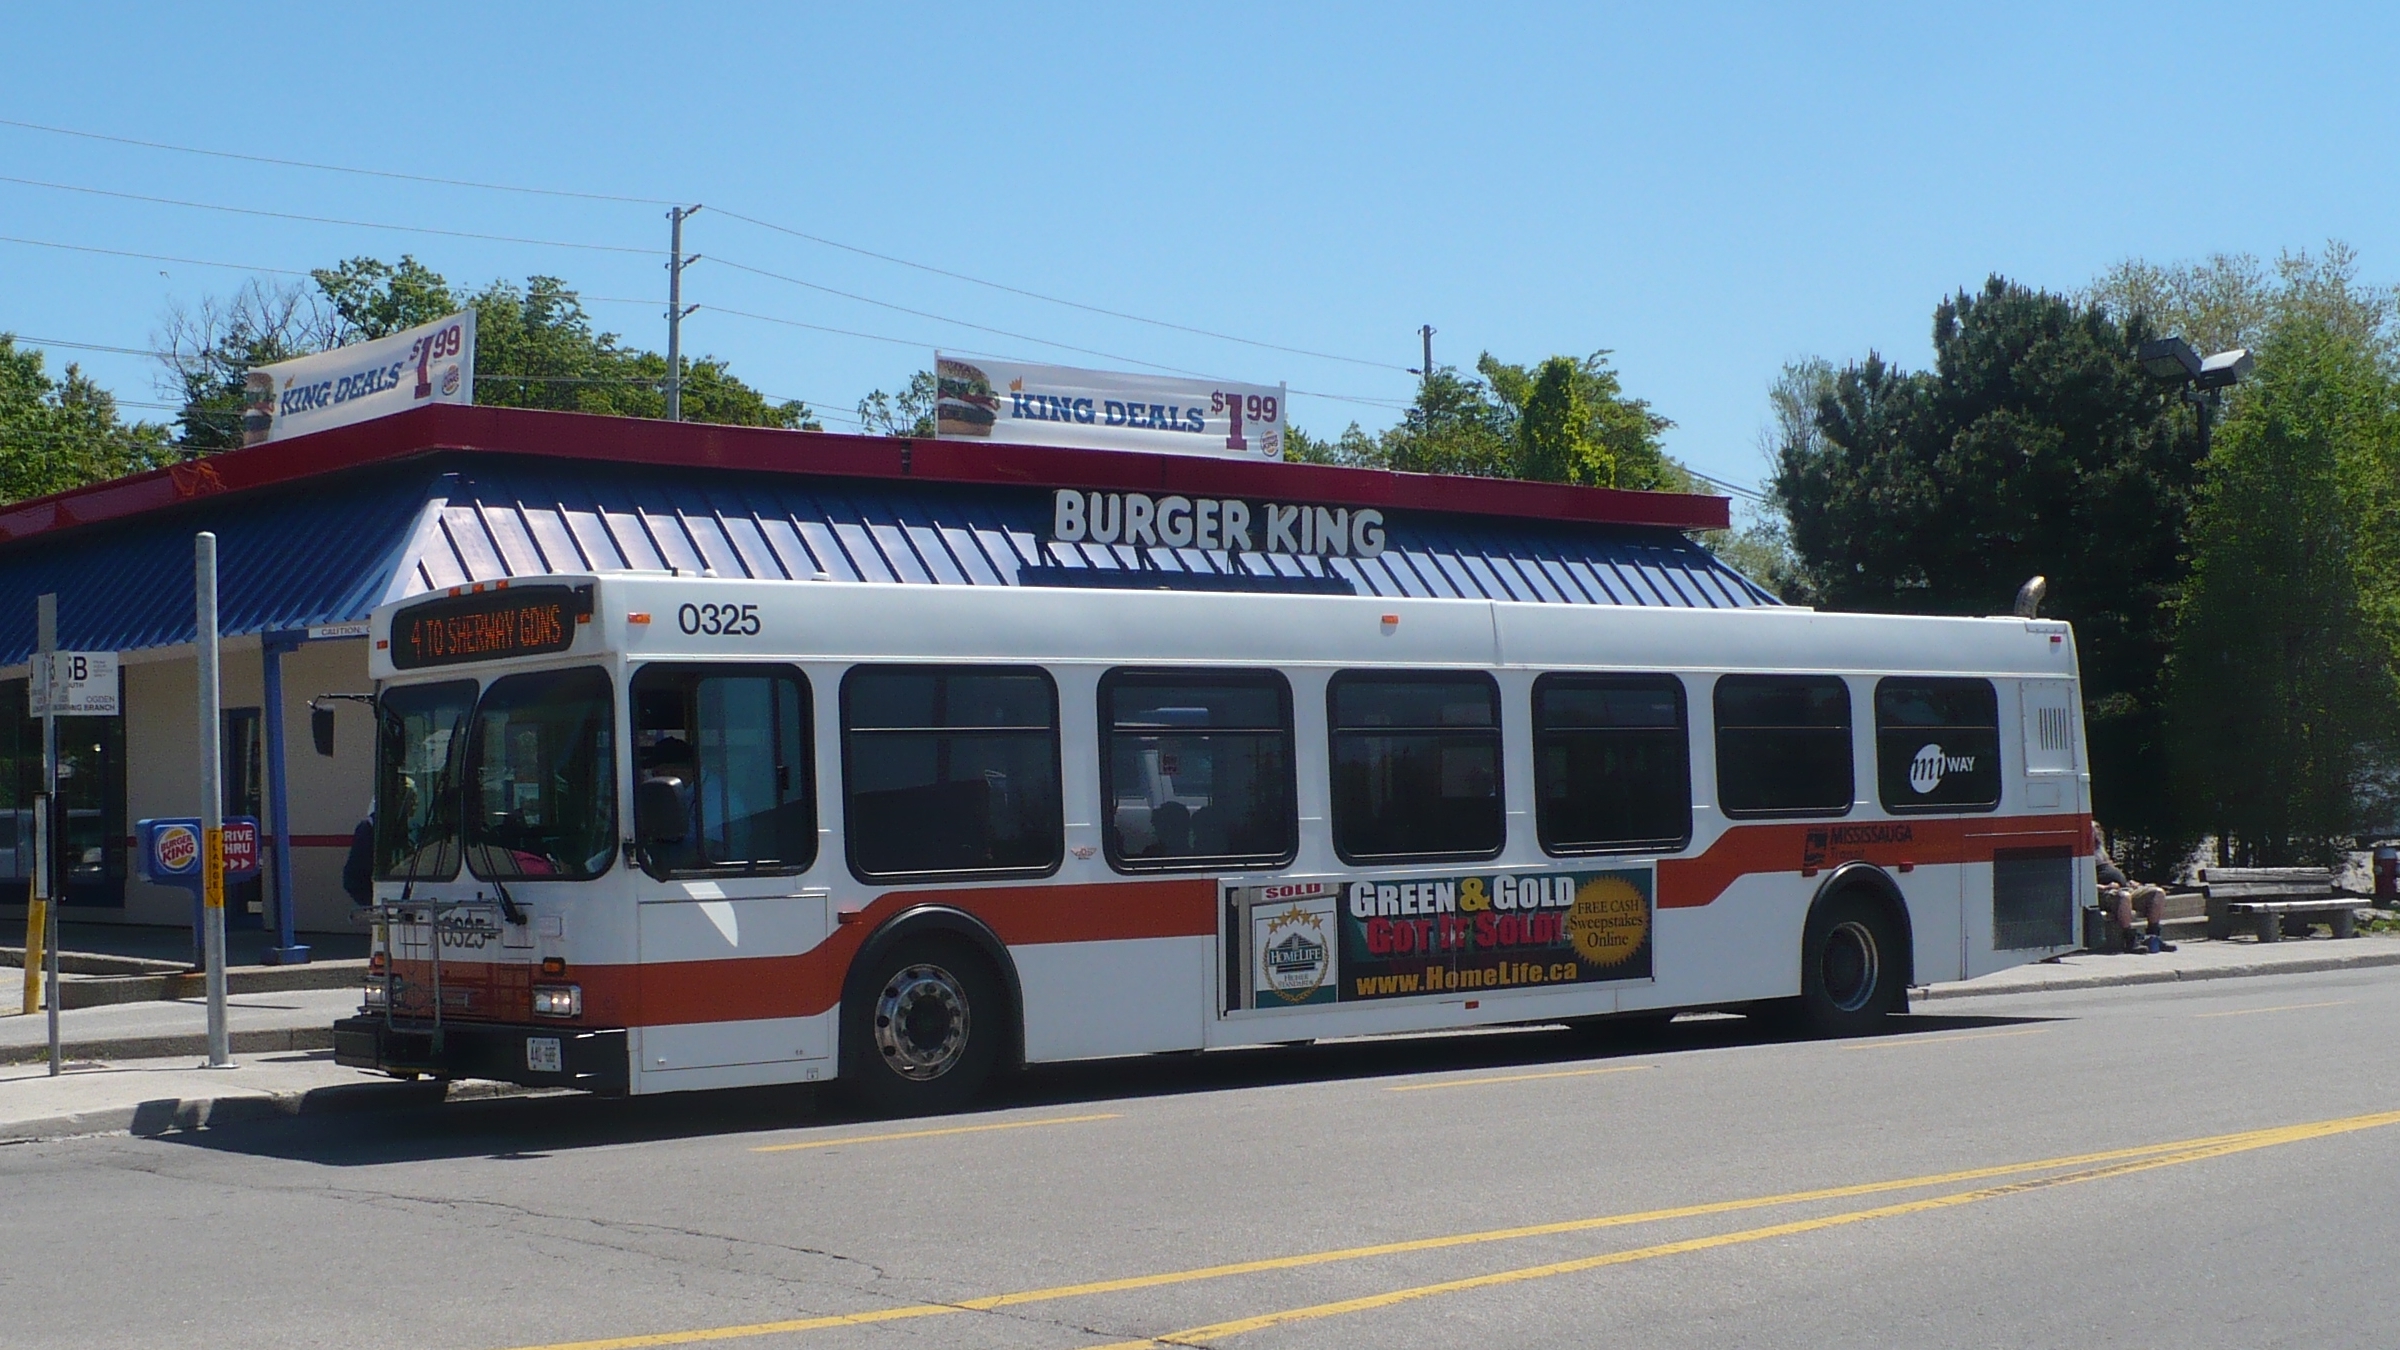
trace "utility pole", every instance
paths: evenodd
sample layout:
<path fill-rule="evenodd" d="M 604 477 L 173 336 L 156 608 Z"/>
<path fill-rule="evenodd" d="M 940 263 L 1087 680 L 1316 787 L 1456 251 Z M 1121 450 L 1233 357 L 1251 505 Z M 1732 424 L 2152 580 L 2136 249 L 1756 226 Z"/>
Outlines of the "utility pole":
<path fill-rule="evenodd" d="M 685 267 L 700 260 L 698 255 L 685 256 L 681 248 L 683 222 L 703 208 L 696 204 L 689 208 L 673 207 L 668 214 L 671 224 L 669 303 L 666 313 L 668 323 L 666 395 L 666 418 L 670 421 L 681 421 L 681 405 L 680 322 L 699 306 L 683 307 L 680 297 L 681 274 Z"/>
<path fill-rule="evenodd" d="M 1429 324 L 1421 326 L 1420 332 L 1423 345 L 1423 364 L 1420 372 L 1424 383 L 1429 386 L 1434 369 L 1432 350 L 1432 338 L 1437 331 Z"/>

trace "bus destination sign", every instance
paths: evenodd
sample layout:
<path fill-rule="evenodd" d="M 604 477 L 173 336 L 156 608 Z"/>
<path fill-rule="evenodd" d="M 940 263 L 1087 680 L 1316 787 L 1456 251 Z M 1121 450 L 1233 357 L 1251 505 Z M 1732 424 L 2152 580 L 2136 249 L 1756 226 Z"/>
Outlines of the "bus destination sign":
<path fill-rule="evenodd" d="M 536 585 L 441 597 L 398 612 L 391 621 L 390 652 L 395 669 L 409 670 L 561 652 L 572 646 L 578 624 L 588 619 L 592 611 L 591 587 Z"/>

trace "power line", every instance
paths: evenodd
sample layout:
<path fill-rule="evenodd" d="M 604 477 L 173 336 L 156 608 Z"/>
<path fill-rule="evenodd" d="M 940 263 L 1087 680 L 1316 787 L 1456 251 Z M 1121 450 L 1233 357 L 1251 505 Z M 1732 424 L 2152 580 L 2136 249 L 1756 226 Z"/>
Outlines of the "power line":
<path fill-rule="evenodd" d="M 719 255 L 709 259 L 721 266 L 924 319 L 1035 344 L 1145 367 L 1163 372 L 1201 378 L 1213 378 L 1196 372 L 1095 349 L 1053 341 L 880 300 L 803 280 L 799 278 L 731 261 Z"/>
<path fill-rule="evenodd" d="M 0 118 L 0 125 L 46 133 L 153 149 L 240 161 L 422 183 L 556 197 L 645 205 L 672 205 L 669 201 L 618 195 L 481 182 L 399 172 L 286 159 L 171 144 Z"/>
<path fill-rule="evenodd" d="M 40 347 L 55 347 L 108 353 L 155 357 L 168 357 L 174 353 L 145 349 L 138 349 L 42 338 L 0 330 L 0 336 L 10 337 L 18 344 Z"/>
<path fill-rule="evenodd" d="M 622 246 L 545 240 L 416 226 L 338 219 L 174 199 L 1 175 L 0 181 L 51 189 L 191 208 L 357 228 L 369 228 L 491 241 L 623 253 L 646 253 L 650 250 Z M 1220 377 L 1119 354 L 1019 333 L 903 306 L 718 257 L 711 259 L 722 266 L 847 299 L 951 325 L 1192 378 L 1215 379 Z M 1381 407 L 1407 407 L 1406 402 L 1294 390 L 1307 396 Z M 238 266 L 231 264 L 210 264 L 190 259 L 195 265 Z M 259 269 L 294 275 L 291 269 Z M 164 255 L 130 255 L 160 259 Z"/>
<path fill-rule="evenodd" d="M 726 267 L 945 324 L 1196 379 L 1217 380 L 1224 377 L 1010 331 L 874 299 L 714 256 L 709 260 Z M 737 317 L 923 348 L 938 345 L 830 327 L 710 305 L 703 308 Z M 1290 391 L 1308 396 L 1372 406 L 1406 408 L 1406 402 L 1294 389 Z M 981 355 L 999 359 L 1016 359 L 997 354 L 960 351 L 961 355 Z M 618 302 L 617 298 L 591 297 Z"/>
<path fill-rule="evenodd" d="M 1765 494 L 1756 489 L 1697 471 L 1686 467 L 1685 472 L 1692 477 L 1710 485 L 1755 502 L 1764 502 L 1768 499 Z"/>
<path fill-rule="evenodd" d="M 1408 369 L 1389 362 L 1368 360 L 1257 340 L 1070 300 L 851 245 L 718 207 L 713 209 L 728 218 L 832 248 L 1002 292 L 1109 317 L 1280 352 L 1405 373 Z"/>
<path fill-rule="evenodd" d="M 1269 342 L 1085 303 L 991 280 L 862 247 L 719 207 L 717 213 L 750 225 L 875 260 L 1014 295 L 1108 317 L 1279 352 L 1404 373 L 1408 370 L 1395 364 Z M 164 151 L 327 172 L 492 191 L 630 204 L 674 206 L 676 201 L 612 194 L 532 187 L 321 163 L 202 148 L 0 118 L 0 125 L 52 134 Z"/>
<path fill-rule="evenodd" d="M 1 175 L 0 182 L 156 204 L 291 221 L 431 235 L 474 240 L 615 253 L 653 255 L 655 250 L 626 246 L 539 239 L 428 227 L 323 217 L 154 196 L 100 188 Z"/>
<path fill-rule="evenodd" d="M 313 273 L 293 269 L 237 264 L 141 252 L 0 235 L 0 242 L 56 249 L 157 261 L 296 276 L 307 276 Z"/>

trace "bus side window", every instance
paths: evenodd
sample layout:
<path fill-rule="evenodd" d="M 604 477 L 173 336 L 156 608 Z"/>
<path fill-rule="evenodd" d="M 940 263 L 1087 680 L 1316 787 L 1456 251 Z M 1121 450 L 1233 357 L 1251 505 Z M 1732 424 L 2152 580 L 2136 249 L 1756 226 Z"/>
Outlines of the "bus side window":
<path fill-rule="evenodd" d="M 1273 868 L 1288 863 L 1298 850 L 1289 686 L 1278 672 L 1111 670 L 1100 683 L 1104 841 L 1111 866 L 1127 871 L 1230 865 Z"/>
<path fill-rule="evenodd" d="M 1553 855 L 1626 850 L 1678 851 L 1689 842 L 1691 829 L 1690 757 L 1683 685 L 1673 675 L 1608 675 L 1544 674 L 1535 681 L 1532 697 L 1538 832 L 1543 849 Z"/>
<path fill-rule="evenodd" d="M 1891 678 L 1880 679 L 1875 690 L 1879 796 L 1884 809 L 1893 813 L 1996 810 L 2000 802 L 2002 777 L 1996 691 L 1989 680 L 1973 678 Z"/>
<path fill-rule="evenodd" d="M 841 686 L 846 830 L 850 868 L 862 880 L 948 876 L 1047 874 L 1060 866 L 1064 848 L 1056 687 L 1047 672 L 1038 667 L 858 666 L 848 672 Z"/>
<path fill-rule="evenodd" d="M 816 858 L 817 830 L 812 775 L 810 691 L 805 675 L 789 666 L 665 664 L 643 666 L 631 682 L 636 803 L 674 800 L 681 828 L 660 819 L 637 819 L 639 842 L 654 875 L 700 875 L 804 872 Z"/>
<path fill-rule="evenodd" d="M 1335 673 L 1328 686 L 1331 751 L 1331 827 L 1336 851 L 1345 862 L 1491 857 L 1500 851 L 1506 839 L 1501 786 L 1499 697 L 1496 681 L 1481 672 L 1400 673 L 1353 671 Z"/>
<path fill-rule="evenodd" d="M 1844 815 L 1852 808 L 1855 793 L 1850 704 L 1846 683 L 1837 676 L 1729 675 L 1719 678 L 1713 691 L 1719 806 L 1731 817 Z"/>

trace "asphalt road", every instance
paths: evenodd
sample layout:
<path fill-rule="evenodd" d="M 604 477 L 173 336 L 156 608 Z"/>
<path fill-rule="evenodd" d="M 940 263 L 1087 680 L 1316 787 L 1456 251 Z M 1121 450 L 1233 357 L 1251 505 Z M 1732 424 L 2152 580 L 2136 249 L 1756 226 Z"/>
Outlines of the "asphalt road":
<path fill-rule="evenodd" d="M 2400 1342 L 2400 1178 L 2399 974 L 2363 971 L 1947 1002 L 1867 1040 L 1784 1042 L 1730 1017 L 1604 1040 L 1541 1030 L 1105 1063 L 1034 1072 L 977 1115 L 908 1121 L 852 1121 L 793 1092 L 614 1102 L 572 1098 L 464 1103 L 413 1115 L 320 1118 L 159 1139 L 93 1138 L 0 1149 L 0 1346 L 454 1347 L 720 1345 L 743 1347 L 1088 1347 L 1155 1337 L 1228 1346 L 2389 1346 Z"/>

